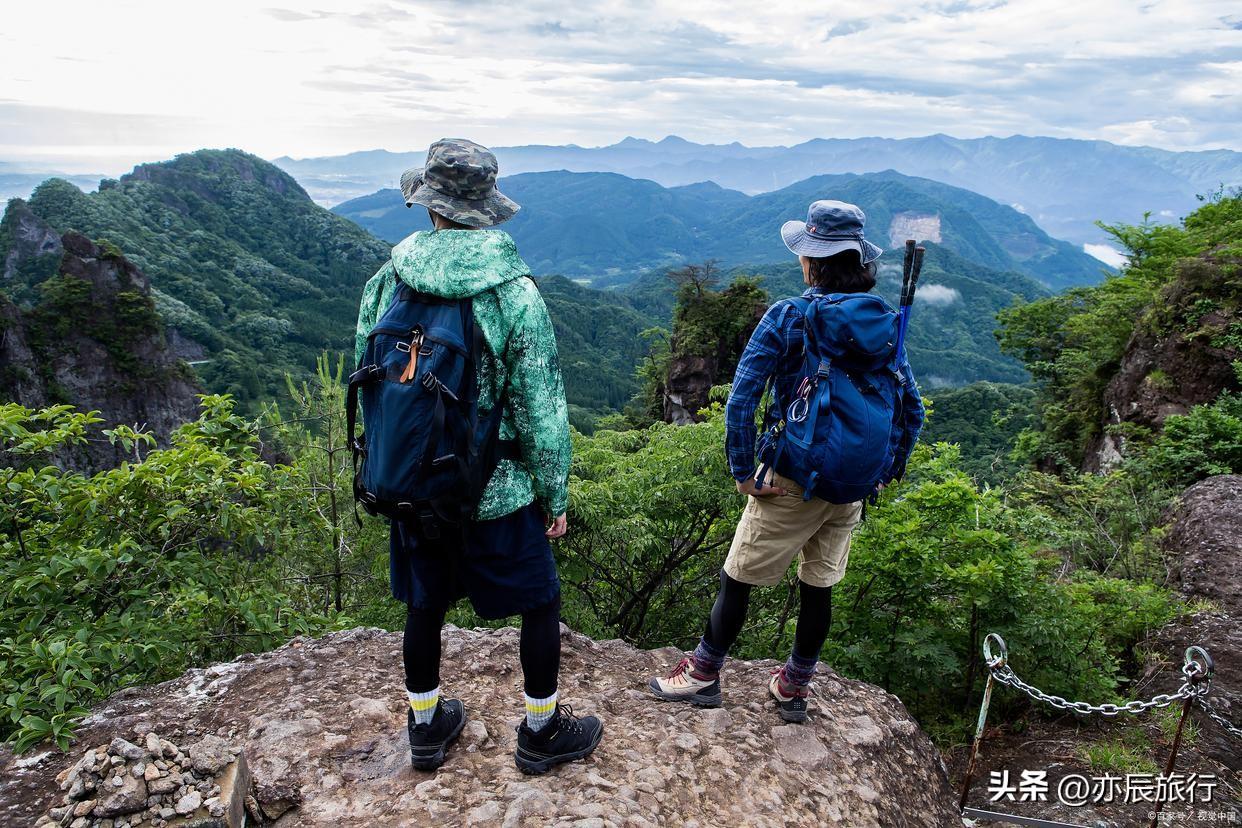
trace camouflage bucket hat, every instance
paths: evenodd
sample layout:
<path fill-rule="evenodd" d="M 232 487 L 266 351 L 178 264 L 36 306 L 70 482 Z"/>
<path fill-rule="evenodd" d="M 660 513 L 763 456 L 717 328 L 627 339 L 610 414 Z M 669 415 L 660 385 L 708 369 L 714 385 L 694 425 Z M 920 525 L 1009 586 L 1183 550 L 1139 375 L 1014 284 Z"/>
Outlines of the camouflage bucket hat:
<path fill-rule="evenodd" d="M 409 169 L 401 176 L 401 188 L 407 207 L 420 204 L 451 220 L 470 227 L 486 227 L 498 224 L 511 218 L 521 207 L 500 192 L 495 185 L 498 169 L 497 160 L 492 152 L 477 143 L 463 139 L 441 139 L 430 146 L 425 167 Z"/>

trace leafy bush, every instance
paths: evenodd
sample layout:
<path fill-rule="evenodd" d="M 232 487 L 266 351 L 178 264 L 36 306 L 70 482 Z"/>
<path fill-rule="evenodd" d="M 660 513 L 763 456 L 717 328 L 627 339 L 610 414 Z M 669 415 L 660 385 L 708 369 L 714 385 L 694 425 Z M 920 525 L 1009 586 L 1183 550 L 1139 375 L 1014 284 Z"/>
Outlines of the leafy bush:
<path fill-rule="evenodd" d="M 1021 360 L 1038 384 L 1040 421 L 1019 443 L 1028 459 L 1054 458 L 1064 466 L 1080 466 L 1087 443 L 1101 431 L 1104 421 L 1104 390 L 1115 374 L 1126 346 L 1136 331 L 1162 336 L 1174 331 L 1187 335 L 1207 334 L 1218 347 L 1226 346 L 1231 330 L 1200 329 L 1202 319 L 1210 312 L 1223 310 L 1236 315 L 1242 302 L 1242 284 L 1238 275 L 1238 259 L 1242 254 L 1242 196 L 1221 194 L 1187 217 L 1181 226 L 1154 224 L 1103 226 L 1128 250 L 1128 266 L 1096 287 L 1073 289 L 1046 299 L 1015 305 L 997 315 L 1002 327 L 997 333 L 1003 351 Z"/>
<path fill-rule="evenodd" d="M 887 490 L 857 532 L 846 577 L 834 591 L 835 625 L 823 657 L 845 675 L 878 683 L 896 693 L 927 726 L 948 725 L 955 734 L 965 722 L 981 688 L 980 644 L 986 632 L 999 631 L 1012 645 L 1016 670 L 1048 691 L 1098 702 L 1115 699 L 1136 642 L 1175 613 L 1175 604 L 1166 590 L 1066 565 L 1067 523 L 1080 518 L 1048 511 L 1035 501 L 1013 500 L 1005 489 L 980 489 L 963 469 L 957 448 L 945 444 L 917 449 L 906 481 Z M 704 422 L 680 427 L 658 424 L 643 430 L 577 436 L 570 506 L 573 531 L 557 550 L 566 589 L 565 614 L 569 624 L 596 637 L 620 636 L 645 647 L 672 644 L 689 649 L 697 640 L 717 589 L 718 575 L 743 503 L 724 467 L 722 414 L 717 406 Z M 783 585 L 754 591 L 747 624 L 733 654 L 747 658 L 783 656 L 792 640 L 796 616 L 796 577 L 792 568 Z"/>
<path fill-rule="evenodd" d="M 88 477 L 39 464 L 41 454 L 67 443 L 82 442 L 97 417 L 60 407 L 38 412 L 11 403 L 0 407 L 0 442 L 10 467 L 0 469 L 0 523 L 4 528 L 0 549 L 0 703 L 0 739 L 13 739 L 18 751 L 47 737 L 66 747 L 75 721 L 92 701 L 123 686 L 168 678 L 188 666 L 274 646 L 295 634 L 321 631 L 328 619 L 298 607 L 280 591 L 267 553 L 276 540 L 273 504 L 286 490 L 285 472 L 258 459 L 253 428 L 233 414 L 229 399 L 205 396 L 202 418 L 177 430 L 168 449 L 152 451 L 140 461 Z M 150 437 L 121 427 L 104 433 L 130 448 L 150 443 Z"/>

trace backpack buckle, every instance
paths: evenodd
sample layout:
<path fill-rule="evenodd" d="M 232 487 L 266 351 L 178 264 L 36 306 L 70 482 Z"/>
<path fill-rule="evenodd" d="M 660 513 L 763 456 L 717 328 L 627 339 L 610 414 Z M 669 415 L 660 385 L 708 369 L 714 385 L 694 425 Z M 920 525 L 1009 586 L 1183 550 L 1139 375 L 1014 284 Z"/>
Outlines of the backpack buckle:
<path fill-rule="evenodd" d="M 416 515 L 423 535 L 428 540 L 436 540 L 440 538 L 440 526 L 435 514 L 430 508 L 424 507 L 419 509 Z"/>
<path fill-rule="evenodd" d="M 830 376 L 831 362 L 830 360 L 823 360 L 820 364 L 815 375 L 819 378 L 827 378 Z"/>

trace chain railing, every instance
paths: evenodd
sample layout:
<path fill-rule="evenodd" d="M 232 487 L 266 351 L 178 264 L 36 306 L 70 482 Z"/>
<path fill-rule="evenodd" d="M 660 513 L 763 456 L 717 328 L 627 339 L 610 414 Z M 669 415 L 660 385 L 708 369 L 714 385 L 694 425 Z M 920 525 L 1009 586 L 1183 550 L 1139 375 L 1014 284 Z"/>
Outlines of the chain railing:
<path fill-rule="evenodd" d="M 1009 665 L 1007 645 L 999 635 L 991 633 L 985 637 L 982 649 L 988 675 L 959 805 L 964 815 L 1009 822 L 1016 824 L 1057 828 L 1080 828 L 1065 823 L 991 812 L 967 807 L 969 792 L 986 726 L 987 717 L 994 685 L 998 683 L 1014 688 L 1034 700 L 1057 709 L 1084 715 L 1100 715 L 1106 717 L 1142 713 L 1181 702 L 1182 708 L 1165 772 L 1166 777 L 1172 774 L 1182 737 L 1184 724 L 1192 704 L 1197 704 L 1206 715 L 1234 738 L 1242 738 L 1242 730 L 1231 723 L 1206 700 L 1214 673 L 1214 662 L 1206 650 L 1196 645 L 1186 648 L 1181 671 L 1185 679 L 1177 691 L 1119 704 L 1111 703 L 1095 704 L 1067 699 L 1044 691 L 1022 680 Z M 1161 804 L 1156 801 L 1151 827 L 1157 826 Z"/>
<path fill-rule="evenodd" d="M 1242 739 L 1242 729 L 1230 722 L 1206 700 L 1204 696 L 1200 696 L 1195 700 L 1201 710 L 1227 733 L 1235 738 Z"/>

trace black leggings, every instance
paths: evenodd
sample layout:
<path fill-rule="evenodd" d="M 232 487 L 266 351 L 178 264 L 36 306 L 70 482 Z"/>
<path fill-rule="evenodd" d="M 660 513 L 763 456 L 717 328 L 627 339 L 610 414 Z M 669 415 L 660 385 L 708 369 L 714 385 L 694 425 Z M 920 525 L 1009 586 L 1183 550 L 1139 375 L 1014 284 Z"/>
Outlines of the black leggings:
<path fill-rule="evenodd" d="M 721 586 L 703 636 L 711 647 L 726 654 L 739 636 L 745 620 L 751 589 L 751 585 L 733 579 L 721 570 Z M 801 659 L 817 659 L 828 634 L 832 618 L 832 587 L 815 587 L 799 580 L 800 603 L 793 652 Z"/>
<path fill-rule="evenodd" d="M 523 614 L 520 641 L 520 659 L 525 681 L 525 692 L 533 698 L 546 698 L 556 692 L 560 657 L 560 596 L 548 603 Z M 437 610 L 421 609 L 408 605 L 403 644 L 406 689 L 412 692 L 429 692 L 439 685 L 441 634 L 447 608 Z"/>

